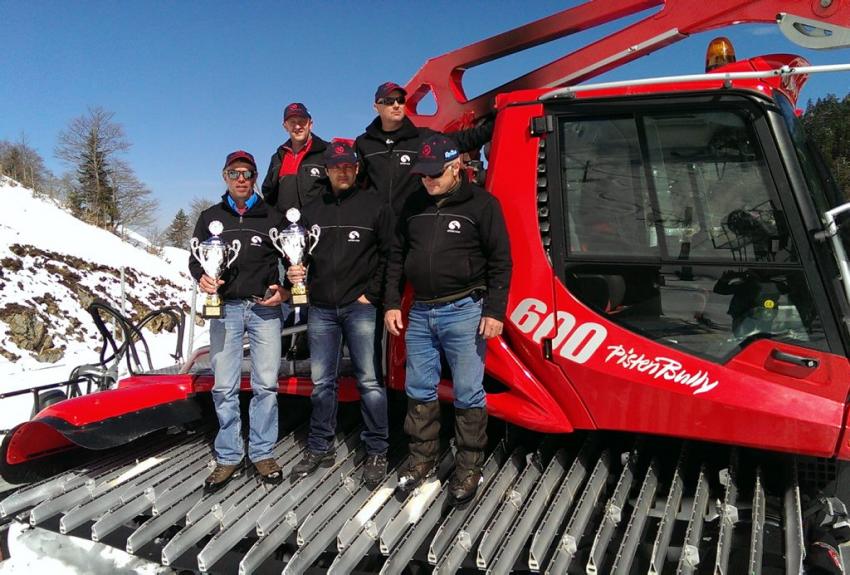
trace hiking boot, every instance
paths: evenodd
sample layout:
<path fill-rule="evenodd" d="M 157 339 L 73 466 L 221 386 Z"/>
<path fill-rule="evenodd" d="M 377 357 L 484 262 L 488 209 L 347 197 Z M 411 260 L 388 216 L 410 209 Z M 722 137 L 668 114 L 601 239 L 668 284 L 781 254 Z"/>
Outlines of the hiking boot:
<path fill-rule="evenodd" d="M 209 492 L 214 492 L 221 488 L 233 477 L 241 475 L 241 463 L 233 465 L 226 465 L 216 462 L 215 467 L 208 477 L 204 480 L 204 491 Z"/>
<path fill-rule="evenodd" d="M 334 455 L 332 451 L 324 452 L 313 452 L 308 450 L 303 458 L 292 468 L 291 477 L 294 479 L 303 478 L 321 467 L 331 467 L 334 462 Z"/>
<path fill-rule="evenodd" d="M 436 470 L 436 460 L 414 460 L 410 457 L 403 467 L 399 469 L 398 476 L 398 488 L 402 491 L 409 492 L 416 488 L 426 479 L 434 474 Z"/>
<path fill-rule="evenodd" d="M 374 489 L 381 483 L 386 476 L 387 466 L 387 460 L 386 453 L 372 454 L 367 456 L 364 466 L 362 479 L 367 488 Z"/>
<path fill-rule="evenodd" d="M 283 478 L 281 468 L 273 458 L 268 458 L 254 462 L 254 466 L 262 481 L 271 484 L 280 484 Z"/>
<path fill-rule="evenodd" d="M 453 475 L 449 483 L 449 495 L 453 504 L 456 505 L 464 503 L 472 499 L 476 494 L 479 486 L 484 481 L 480 470 L 476 469 L 457 469 Z"/>

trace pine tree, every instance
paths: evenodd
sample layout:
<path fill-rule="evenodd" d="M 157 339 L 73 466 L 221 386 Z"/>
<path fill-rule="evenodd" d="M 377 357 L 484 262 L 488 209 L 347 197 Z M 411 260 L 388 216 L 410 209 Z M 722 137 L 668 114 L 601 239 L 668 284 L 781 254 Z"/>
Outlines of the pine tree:
<path fill-rule="evenodd" d="M 844 198 L 850 198 L 850 94 L 840 100 L 832 93 L 823 98 L 818 98 L 815 103 L 808 102 L 805 113 L 802 117 L 802 123 L 807 134 L 820 150 L 827 164 L 835 178 L 837 185 L 843 194 Z"/>
<path fill-rule="evenodd" d="M 56 155 L 74 168 L 76 177 L 72 188 L 68 193 L 68 203 L 73 213 L 82 219 L 98 226 L 114 231 L 121 224 L 128 225 L 132 222 L 122 221 L 119 203 L 120 185 L 128 180 L 125 174 L 119 177 L 119 172 L 129 170 L 129 166 L 120 162 L 116 155 L 126 151 L 130 146 L 120 125 L 112 121 L 113 114 L 100 108 L 89 109 L 88 114 L 74 119 L 65 130 L 60 133 Z"/>
<path fill-rule="evenodd" d="M 178 210 L 166 233 L 166 244 L 179 248 L 188 249 L 190 235 L 191 233 L 191 225 L 188 217 L 182 208 Z"/>

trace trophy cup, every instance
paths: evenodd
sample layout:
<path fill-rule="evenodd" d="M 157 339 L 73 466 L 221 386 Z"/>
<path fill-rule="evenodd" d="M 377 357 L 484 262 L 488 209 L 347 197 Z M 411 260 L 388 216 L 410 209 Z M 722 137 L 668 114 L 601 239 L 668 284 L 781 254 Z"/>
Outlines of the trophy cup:
<path fill-rule="evenodd" d="M 210 223 L 208 228 L 212 236 L 203 242 L 194 237 L 190 240 L 191 253 L 201 265 L 205 274 L 214 280 L 218 280 L 225 269 L 231 265 L 238 255 L 242 243 L 237 239 L 233 240 L 231 244 L 227 244 L 219 237 L 223 230 L 223 224 L 217 220 Z M 216 294 L 207 294 L 205 303 L 202 310 L 202 318 L 219 318 L 223 316 L 220 296 Z"/>
<path fill-rule="evenodd" d="M 285 215 L 290 224 L 280 232 L 274 228 L 270 229 L 269 235 L 274 246 L 288 260 L 290 265 L 298 265 L 303 264 L 304 258 L 312 253 L 319 240 L 321 230 L 318 225 L 314 225 L 308 230 L 303 226 L 297 223 L 300 219 L 300 211 L 296 208 L 289 208 Z M 291 304 L 296 305 L 304 305 L 308 303 L 307 286 L 301 281 L 292 285 L 291 294 Z M 309 237 L 309 247 L 307 246 Z"/>

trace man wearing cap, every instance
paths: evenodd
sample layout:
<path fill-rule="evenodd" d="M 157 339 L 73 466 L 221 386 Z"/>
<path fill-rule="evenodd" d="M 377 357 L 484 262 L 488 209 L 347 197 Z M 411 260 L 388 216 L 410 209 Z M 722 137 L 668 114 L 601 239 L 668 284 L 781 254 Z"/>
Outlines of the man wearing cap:
<path fill-rule="evenodd" d="M 332 141 L 323 155 L 328 176 L 319 196 L 303 208 L 303 221 L 321 228 L 320 240 L 313 251 L 307 276 L 310 298 L 308 329 L 313 384 L 311 421 L 306 455 L 293 469 L 293 476 L 301 477 L 334 463 L 333 445 L 336 424 L 339 360 L 344 339 L 348 346 L 360 396 L 364 430 L 361 435 L 367 454 L 363 472 L 364 483 L 372 489 L 385 477 L 388 428 L 386 391 L 382 384 L 380 338 L 382 326 L 381 306 L 384 269 L 391 236 L 391 218 L 389 208 L 373 189 L 361 189 L 355 185 L 358 169 L 358 158 L 351 145 L 342 141 Z M 291 266 L 287 272 L 288 279 L 294 282 L 302 280 L 306 270 L 301 266 Z"/>
<path fill-rule="evenodd" d="M 206 275 L 200 263 L 190 255 L 189 270 L 204 293 L 219 293 L 223 301 L 223 318 L 210 320 L 210 359 L 214 375 L 212 396 L 219 422 L 219 430 L 214 443 L 216 466 L 204 483 L 205 490 L 214 491 L 226 484 L 240 469 L 244 453 L 241 427 L 239 395 L 243 352 L 243 335 L 248 335 L 251 358 L 251 385 L 253 392 L 249 408 L 250 423 L 248 456 L 262 480 L 273 483 L 282 481 L 281 470 L 271 454 L 278 437 L 278 373 L 280 362 L 281 302 L 289 294 L 279 286 L 278 254 L 269 237 L 269 229 L 283 227 L 283 215 L 266 204 L 255 190 L 257 167 L 252 155 L 240 150 L 227 155 L 222 177 L 228 189 L 219 202 L 201 213 L 193 234 L 200 243 L 210 238 L 213 232 L 221 230 L 220 237 L 227 245 L 238 239 L 241 247 L 235 260 L 217 281 Z"/>
<path fill-rule="evenodd" d="M 487 440 L 486 396 L 483 387 L 485 340 L 501 335 L 512 266 L 508 236 L 499 201 L 483 189 L 467 181 L 463 172 L 457 144 L 446 136 L 436 134 L 424 139 L 412 172 L 422 180 L 424 189 L 413 193 L 405 203 L 398 220 L 388 264 L 385 304 L 385 324 L 391 335 L 400 335 L 403 328 L 400 283 L 403 274 L 412 285 L 414 296 L 405 336 L 407 355 L 405 388 L 409 400 L 404 429 L 409 437 L 410 458 L 399 473 L 399 486 L 409 490 L 433 472 L 439 452 L 440 408 L 436 393 L 441 371 L 440 352 L 444 353 L 452 373 L 455 412 L 456 466 L 448 489 L 454 502 L 462 502 L 474 496 L 479 485 Z"/>
<path fill-rule="evenodd" d="M 304 103 L 293 102 L 284 108 L 283 121 L 283 128 L 289 135 L 289 139 L 272 155 L 268 171 L 262 185 L 261 190 L 266 203 L 275 206 L 283 213 L 291 207 L 300 208 L 317 193 L 313 190 L 317 180 L 326 176 L 322 157 L 328 143 L 312 133 L 312 119 Z"/>
<path fill-rule="evenodd" d="M 398 214 L 408 196 L 421 187 L 420 179 L 410 173 L 410 168 L 416 161 L 422 141 L 436 133 L 431 129 L 417 127 L 406 115 L 405 101 L 406 91 L 399 85 L 393 82 L 385 82 L 376 89 L 374 108 L 378 115 L 356 140 L 356 150 L 361 159 L 364 173 L 360 176 L 367 176 L 373 186 L 391 206 L 394 214 Z M 475 128 L 449 134 L 458 144 L 461 152 L 477 150 L 491 138 L 494 123 L 490 120 Z"/>

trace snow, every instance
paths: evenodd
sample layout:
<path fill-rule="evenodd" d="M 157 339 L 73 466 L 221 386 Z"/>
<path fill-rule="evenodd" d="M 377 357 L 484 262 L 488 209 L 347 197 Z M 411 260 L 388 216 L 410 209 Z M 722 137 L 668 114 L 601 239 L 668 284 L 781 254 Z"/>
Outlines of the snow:
<path fill-rule="evenodd" d="M 139 321 L 139 310 L 169 305 L 187 306 L 191 304 L 193 282 L 187 272 L 188 250 L 167 247 L 159 254 L 149 252 L 151 242 L 131 230 L 123 230 L 128 242 L 109 232 L 78 220 L 52 200 L 34 197 L 32 191 L 0 175 L 0 197 L 7 209 L 0 210 L 0 312 L 16 307 L 35 312 L 45 325 L 54 347 L 63 349 L 64 355 L 52 364 L 40 361 L 33 352 L 22 349 L 13 342 L 10 326 L 0 317 L 0 369 L 0 393 L 67 380 L 72 369 L 78 365 L 98 362 L 101 339 L 80 298 L 98 297 L 120 310 L 122 299 L 122 267 L 123 271 L 124 313 Z M 33 397 L 28 395 L 0 400 L 0 430 L 8 429 L 30 417 Z M 160 335 L 146 332 L 145 336 L 151 348 L 151 362 L 155 368 L 172 364 L 176 341 L 175 333 L 164 331 Z M 207 326 L 195 326 L 194 349 L 208 342 Z M 187 313 L 186 338 L 190 327 Z M 184 356 L 189 346 L 184 341 Z"/>
<path fill-rule="evenodd" d="M 62 535 L 40 528 L 30 528 L 14 521 L 10 526 L 9 541 L 11 558 L 0 562 L 0 575 L 32 573 L 47 573 L 67 575 L 117 575 L 121 574 L 152 575 L 174 573 L 173 570 L 133 556 L 113 547 L 76 537 Z"/>

